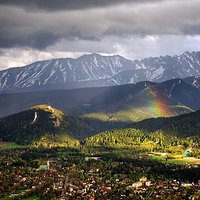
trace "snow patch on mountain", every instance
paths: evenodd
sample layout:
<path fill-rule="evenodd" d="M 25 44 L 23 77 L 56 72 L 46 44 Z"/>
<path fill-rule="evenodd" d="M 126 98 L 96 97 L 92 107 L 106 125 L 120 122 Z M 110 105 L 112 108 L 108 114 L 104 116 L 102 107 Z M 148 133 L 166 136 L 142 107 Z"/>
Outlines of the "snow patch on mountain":
<path fill-rule="evenodd" d="M 23 89 L 29 90 L 53 89 L 69 89 L 87 87 L 94 87 L 118 85 L 134 83 L 142 81 L 147 81 L 160 82 L 175 78 L 184 78 L 190 76 L 195 76 L 200 74 L 200 52 L 186 52 L 179 56 L 163 56 L 152 58 L 147 58 L 140 60 L 130 60 L 118 55 L 110 56 L 103 56 L 96 54 L 84 55 L 76 59 L 66 58 L 48 60 L 36 62 L 24 67 L 16 68 L 11 68 L 6 70 L 0 71 L 0 91 L 3 92 L 23 91 Z M 193 85 L 197 85 L 197 82 L 193 81 Z"/>
<path fill-rule="evenodd" d="M 158 67 L 160 68 L 153 70 L 155 71 L 151 71 L 149 78 L 150 81 L 154 81 L 161 77 L 163 74 L 165 70 L 163 67 L 163 66 Z"/>
<path fill-rule="evenodd" d="M 171 93 L 174 88 L 176 84 L 173 84 L 169 92 L 168 98 L 169 97 L 171 97 Z"/>

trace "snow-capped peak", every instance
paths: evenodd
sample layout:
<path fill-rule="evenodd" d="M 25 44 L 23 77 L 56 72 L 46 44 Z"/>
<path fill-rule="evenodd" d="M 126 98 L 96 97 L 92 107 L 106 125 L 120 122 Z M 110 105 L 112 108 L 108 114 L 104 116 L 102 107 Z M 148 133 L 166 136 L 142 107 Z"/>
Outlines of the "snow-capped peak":
<path fill-rule="evenodd" d="M 190 76 L 195 76 L 200 74 L 200 52 L 186 52 L 179 56 L 163 56 L 152 58 L 147 58 L 140 60 L 129 60 L 119 55 L 107 56 L 103 56 L 95 53 L 93 54 L 87 54 L 75 59 L 67 58 L 47 60 L 45 61 L 38 61 L 24 67 L 16 68 L 11 68 L 6 70 L 0 71 L 0 92 L 6 92 L 50 89 L 63 89 L 87 87 L 107 86 L 134 83 L 141 81 L 154 81 L 159 82 L 175 78 L 184 78 Z M 196 83 L 194 80 L 194 86 Z"/>

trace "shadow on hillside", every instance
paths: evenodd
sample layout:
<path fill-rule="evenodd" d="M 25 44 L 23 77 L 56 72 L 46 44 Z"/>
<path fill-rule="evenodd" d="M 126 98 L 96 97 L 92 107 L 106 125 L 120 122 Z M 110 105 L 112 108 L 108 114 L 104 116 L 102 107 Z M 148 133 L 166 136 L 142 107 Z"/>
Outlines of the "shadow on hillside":
<path fill-rule="evenodd" d="M 89 130 L 86 130 L 86 134 L 82 134 L 84 135 L 84 137 L 80 138 L 84 140 L 86 138 L 99 133 L 101 132 L 108 131 L 116 129 L 120 129 L 125 127 L 131 123 L 129 122 L 120 122 L 104 121 L 99 120 L 95 119 L 84 118 L 80 119 L 87 125 Z"/>

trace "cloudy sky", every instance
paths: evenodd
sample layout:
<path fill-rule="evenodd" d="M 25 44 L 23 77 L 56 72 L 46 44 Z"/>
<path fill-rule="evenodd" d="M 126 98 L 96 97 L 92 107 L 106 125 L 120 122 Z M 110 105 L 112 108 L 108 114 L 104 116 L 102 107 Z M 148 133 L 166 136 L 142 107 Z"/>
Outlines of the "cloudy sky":
<path fill-rule="evenodd" d="M 85 53 L 100 53 L 104 55 L 113 54 L 119 54 L 128 58 L 135 59 L 139 59 L 152 56 L 181 54 L 185 51 L 196 51 L 200 50 L 200 0 L 0 0 L 0 69 L 5 69 L 9 67 L 22 66 L 35 61 L 59 57 L 77 57 Z"/>

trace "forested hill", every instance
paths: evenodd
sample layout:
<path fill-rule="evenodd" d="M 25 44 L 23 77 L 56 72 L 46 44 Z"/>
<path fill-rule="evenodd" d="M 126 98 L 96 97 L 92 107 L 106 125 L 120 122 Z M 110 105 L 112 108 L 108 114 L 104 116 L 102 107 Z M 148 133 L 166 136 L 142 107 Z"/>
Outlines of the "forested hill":
<path fill-rule="evenodd" d="M 198 111 L 173 117 L 165 118 L 153 118 L 144 120 L 130 125 L 129 127 L 138 129 L 149 132 L 160 130 L 175 134 L 179 136 L 185 137 L 186 136 L 200 136 L 200 110 L 198 110 Z"/>
<path fill-rule="evenodd" d="M 41 140 L 46 140 L 51 137 L 54 141 L 59 139 L 59 142 L 65 142 L 64 138 L 67 140 L 70 138 L 70 142 L 72 142 L 71 139 L 75 140 L 85 137 L 86 132 L 90 133 L 91 131 L 89 127 L 84 123 L 78 119 L 63 113 L 62 111 L 56 109 L 49 106 L 44 105 L 40 105 L 19 113 L 6 117 L 0 119 L 0 140 L 16 142 L 20 144 L 29 144 Z M 59 137 L 62 133 L 63 137 Z"/>
<path fill-rule="evenodd" d="M 48 143 L 53 143 L 62 144 L 66 147 L 66 143 L 73 143 L 75 139 L 77 143 L 78 142 L 90 136 L 98 133 L 103 131 L 121 127 L 127 125 L 127 123 L 119 122 L 113 122 L 103 121 L 96 119 L 92 119 L 80 117 L 75 117 L 63 112 L 62 111 L 47 105 L 37 105 L 25 111 L 12 115 L 6 117 L 0 118 L 0 141 L 11 142 L 15 142 L 19 144 L 32 144 L 34 143 L 46 145 Z"/>
<path fill-rule="evenodd" d="M 164 118 L 147 119 L 140 122 L 135 123 L 130 126 L 125 128 L 108 131 L 106 131 L 90 137 L 86 139 L 85 145 L 91 148 L 93 147 L 98 148 L 125 149 L 129 148 L 136 151 L 146 151 L 151 152 L 153 151 L 164 152 L 182 154 L 186 148 L 193 149 L 193 155 L 199 157 L 200 137 L 200 110 L 192 113 L 181 115 L 176 117 Z"/>
<path fill-rule="evenodd" d="M 80 118 L 76 118 L 64 113 L 61 111 L 46 105 L 39 105 L 23 112 L 6 117 L 0 119 L 0 140 L 7 142 L 15 142 L 23 145 L 30 144 L 34 146 L 56 146 L 75 147 L 80 145 L 80 141 L 86 140 L 85 145 L 94 146 L 107 146 L 115 148 L 136 148 L 137 144 L 142 149 L 152 150 L 152 148 L 166 148 L 171 147 L 175 148 L 179 144 L 189 146 L 194 140 L 198 143 L 200 142 L 199 138 L 200 128 L 200 111 L 198 111 L 173 117 L 148 119 L 129 125 L 129 127 L 121 128 L 124 124 L 114 123 L 109 124 L 108 122 L 87 120 Z M 115 128 L 115 131 L 110 129 Z"/>

